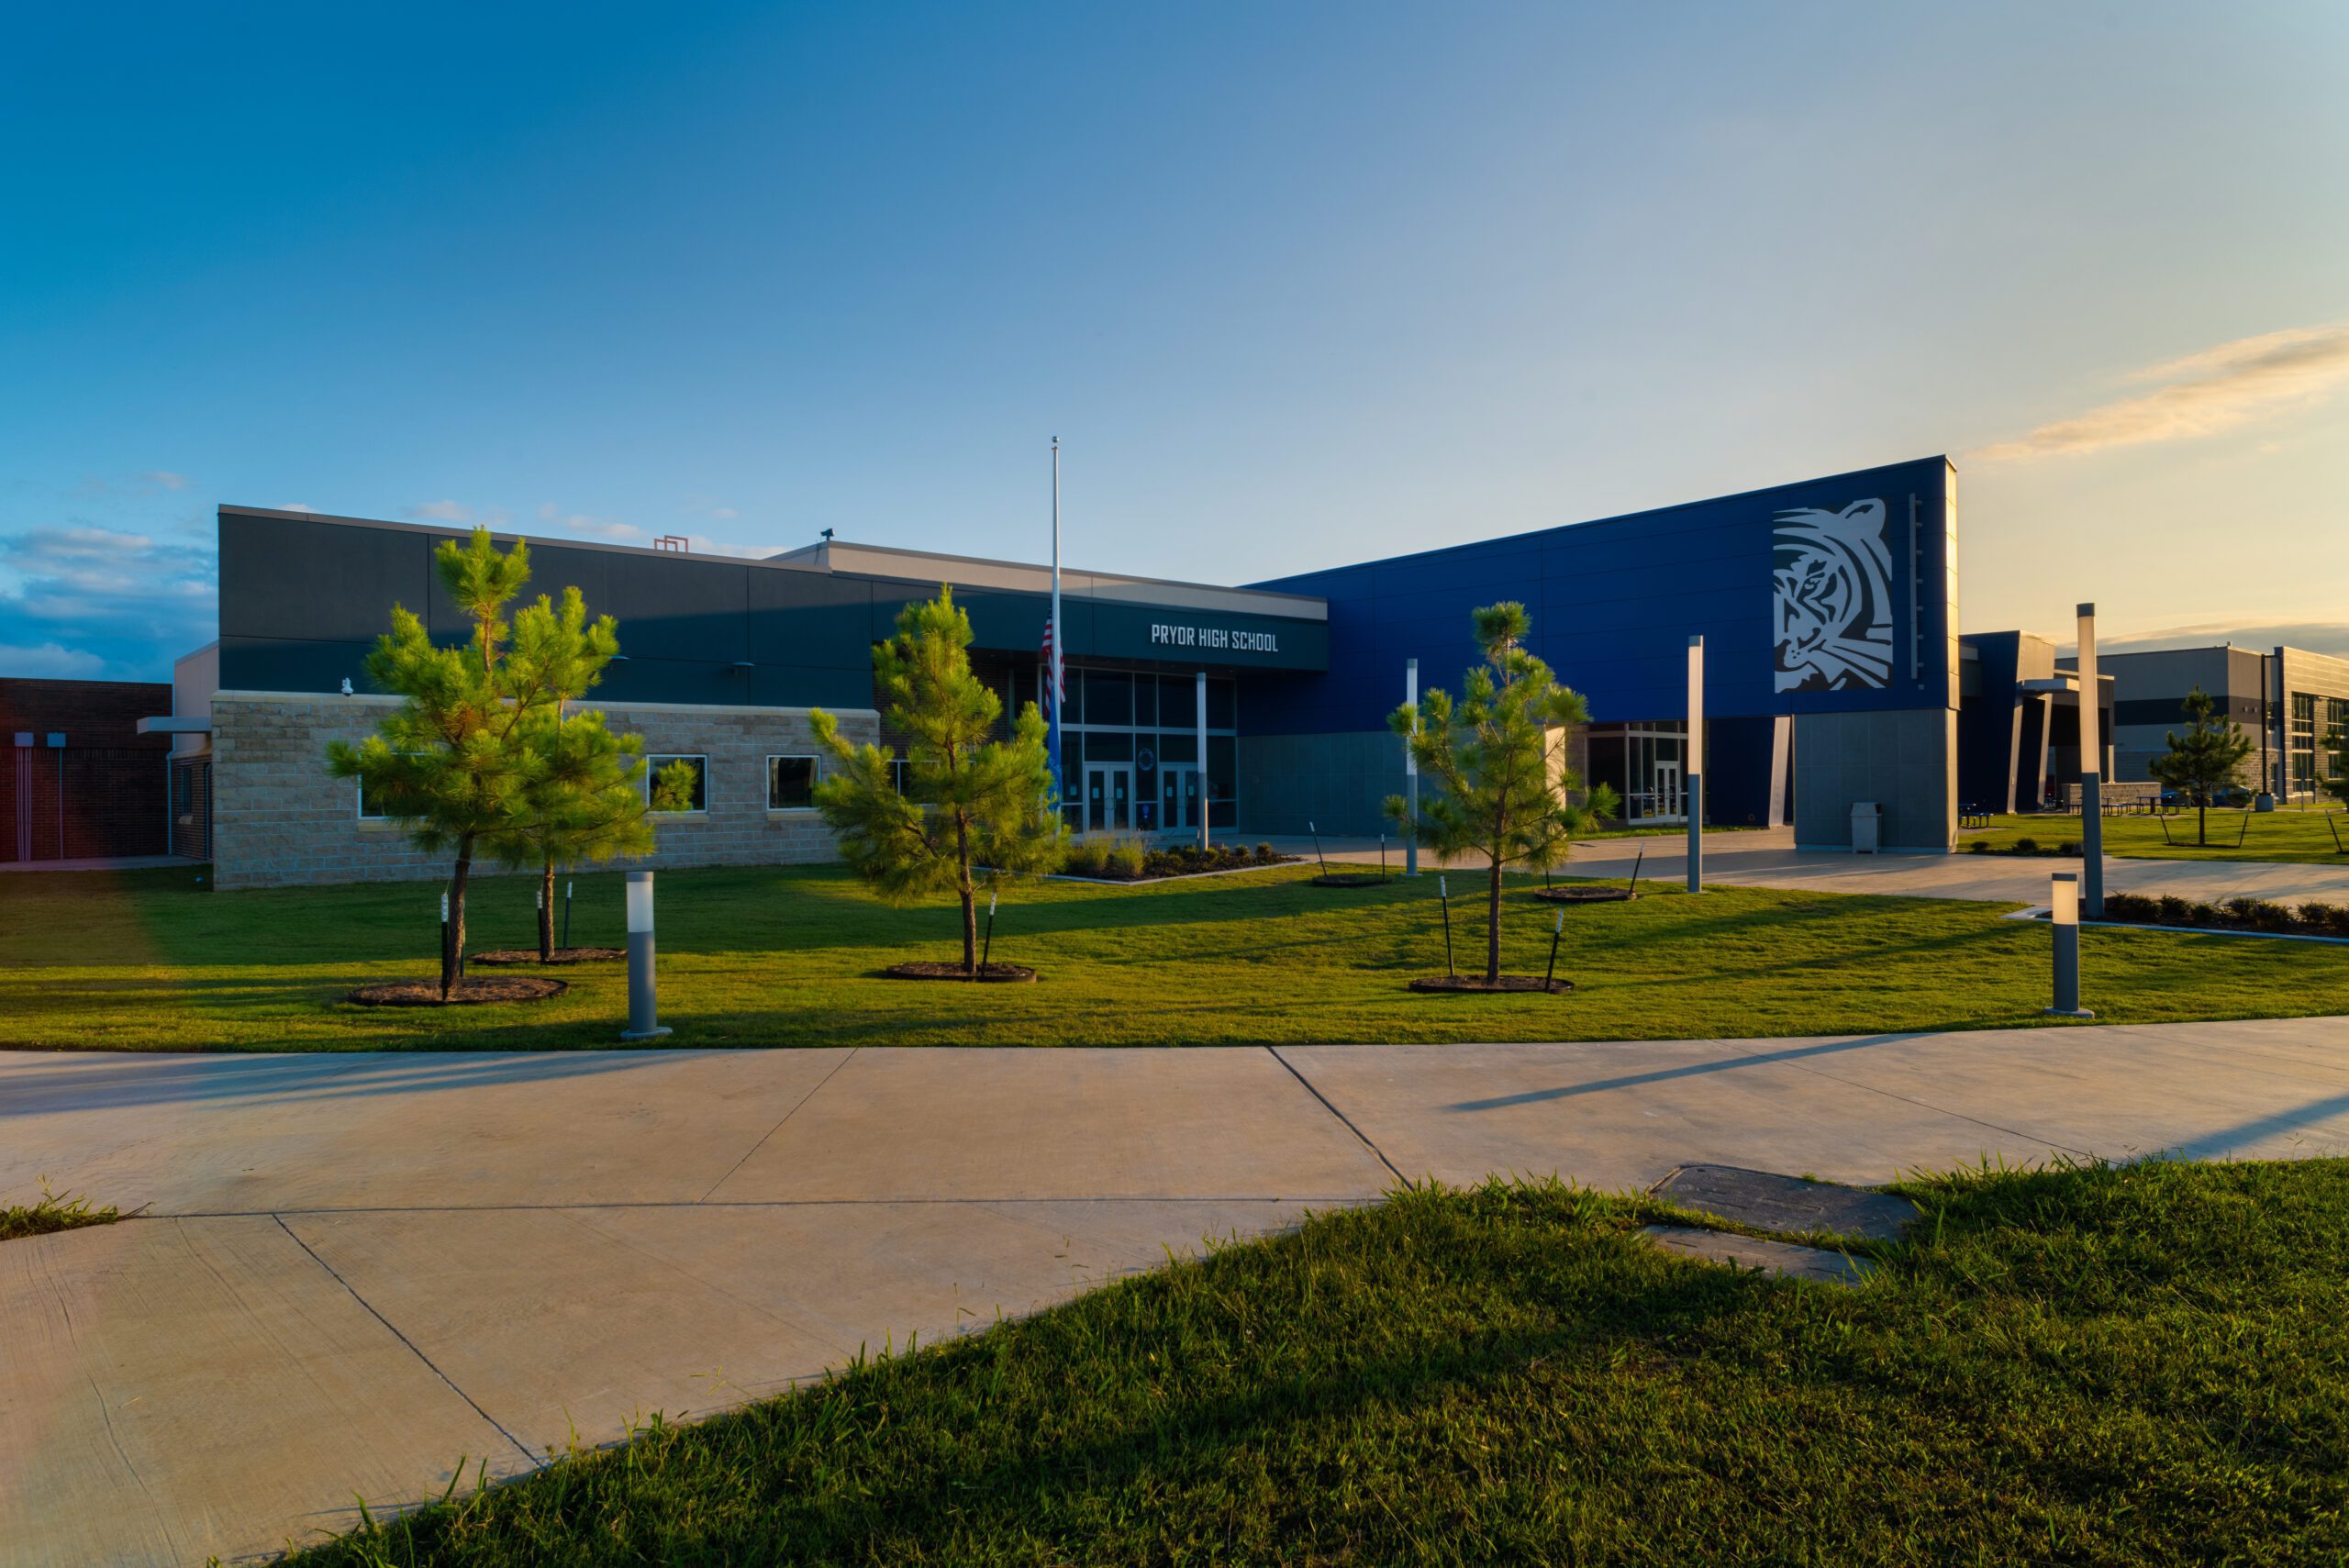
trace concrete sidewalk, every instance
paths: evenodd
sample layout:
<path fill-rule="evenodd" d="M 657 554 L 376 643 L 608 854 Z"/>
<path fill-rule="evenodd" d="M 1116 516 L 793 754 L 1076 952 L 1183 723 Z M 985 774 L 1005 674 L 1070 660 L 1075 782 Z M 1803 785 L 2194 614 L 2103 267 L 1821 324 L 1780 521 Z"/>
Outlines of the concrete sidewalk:
<path fill-rule="evenodd" d="M 1870 855 L 1794 848 L 1791 828 L 1711 833 L 1704 844 L 1707 880 L 1725 884 L 1849 894 L 1876 894 L 2044 904 L 2053 872 L 2080 869 L 2078 859 L 1902 851 Z M 2106 890 L 2220 902 L 2239 895 L 2291 903 L 2313 900 L 2349 902 L 2349 859 L 2339 864 L 2129 859 L 2106 857 Z M 1593 840 L 1576 844 L 1565 875 L 1626 877 L 1643 854 L 1641 877 L 1675 884 L 1685 881 L 1686 835 L 1671 835 Z M 1328 860 L 1375 864 L 1380 858 L 1376 840 L 1330 839 L 1321 844 Z M 2054 818 L 2048 841 L 2077 838 L 2077 818 Z M 1314 854 L 1311 839 L 1280 838 L 1270 840 L 1287 853 Z M 1397 842 L 1386 849 L 1386 864 L 1399 873 L 1404 852 Z M 1482 873 L 1484 861 L 1472 855 L 1459 863 L 1462 870 Z M 1434 859 L 1422 855 L 1423 873 L 1437 869 Z"/>
<path fill-rule="evenodd" d="M 700 1416 L 790 1385 L 868 1348 L 938 1340 L 1045 1306 L 1218 1237 L 1276 1230 L 1314 1208 L 1374 1201 L 1402 1179 L 1553 1173 L 1602 1188 L 1648 1184 L 1678 1162 L 1710 1162 L 1873 1183 L 1919 1166 L 2175 1151 L 2197 1157 L 2288 1157 L 2349 1150 L 2349 1018 L 1805 1040 L 1492 1046 L 222 1056 L 0 1053 L 0 1202 L 30 1197 L 39 1178 L 147 1215 L 113 1227 L 0 1244 L 0 1564 L 177 1563 L 263 1553 L 355 1522 L 354 1496 L 391 1507 L 439 1493 L 461 1460 L 510 1476 L 571 1442 L 604 1443 L 653 1412 Z"/>

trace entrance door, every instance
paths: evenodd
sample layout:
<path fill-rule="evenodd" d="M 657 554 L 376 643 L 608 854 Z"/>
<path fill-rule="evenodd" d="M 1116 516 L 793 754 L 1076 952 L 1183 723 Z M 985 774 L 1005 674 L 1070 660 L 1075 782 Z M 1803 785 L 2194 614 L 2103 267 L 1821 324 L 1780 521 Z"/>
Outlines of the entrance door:
<path fill-rule="evenodd" d="M 1132 827 L 1132 768 L 1130 764 L 1105 764 L 1088 763 L 1085 767 L 1085 831 L 1127 831 Z"/>
<path fill-rule="evenodd" d="M 1655 763 L 1653 806 L 1653 815 L 1658 817 L 1679 818 L 1686 815 L 1681 788 L 1681 763 L 1676 761 L 1660 761 Z"/>
<path fill-rule="evenodd" d="M 1162 803 L 1161 821 L 1164 829 L 1196 831 L 1199 825 L 1198 771 L 1195 766 L 1162 764 L 1160 771 Z"/>

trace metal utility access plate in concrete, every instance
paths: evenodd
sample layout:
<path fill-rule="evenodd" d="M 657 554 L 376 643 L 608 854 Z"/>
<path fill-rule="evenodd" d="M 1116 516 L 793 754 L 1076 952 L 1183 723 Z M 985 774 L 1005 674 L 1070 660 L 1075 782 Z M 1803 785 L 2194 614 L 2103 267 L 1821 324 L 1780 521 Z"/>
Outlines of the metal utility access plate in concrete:
<path fill-rule="evenodd" d="M 1687 1227 L 1651 1226 L 1642 1232 L 1660 1247 L 1687 1256 L 1750 1270 L 1763 1270 L 1777 1276 L 1855 1285 L 1874 1265 L 1835 1251 Z"/>
<path fill-rule="evenodd" d="M 1677 1166 L 1653 1185 L 1650 1193 L 1686 1207 L 1757 1229 L 1784 1233 L 1820 1233 L 1877 1240 L 1895 1240 L 1920 1211 L 1905 1197 L 1833 1184 L 1724 1165 L 1698 1163 Z"/>

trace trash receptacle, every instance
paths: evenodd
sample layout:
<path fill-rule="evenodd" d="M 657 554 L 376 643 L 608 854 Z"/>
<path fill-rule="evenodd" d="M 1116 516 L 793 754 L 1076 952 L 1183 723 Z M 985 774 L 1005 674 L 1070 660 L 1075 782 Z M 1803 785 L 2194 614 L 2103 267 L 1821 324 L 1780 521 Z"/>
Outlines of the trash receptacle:
<path fill-rule="evenodd" d="M 1854 803 L 1851 809 L 1853 850 L 1854 853 L 1874 853 L 1878 852 L 1881 815 L 1880 804 L 1873 802 Z"/>

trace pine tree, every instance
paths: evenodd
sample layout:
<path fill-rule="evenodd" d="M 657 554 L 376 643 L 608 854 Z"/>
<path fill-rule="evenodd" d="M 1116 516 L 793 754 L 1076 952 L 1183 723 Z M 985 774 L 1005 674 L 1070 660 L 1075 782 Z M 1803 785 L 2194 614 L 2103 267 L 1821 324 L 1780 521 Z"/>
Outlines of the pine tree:
<path fill-rule="evenodd" d="M 2197 684 L 2182 702 L 2188 725 L 2183 734 L 2172 730 L 2165 735 L 2165 753 L 2150 761 L 2149 771 L 2154 780 L 2187 794 L 2198 808 L 2198 844 L 2207 845 L 2207 811 L 2213 793 L 2236 782 L 2237 769 L 2254 749 L 2252 738 L 2218 712 L 2215 701 Z"/>
<path fill-rule="evenodd" d="M 968 616 L 954 604 L 949 584 L 933 602 L 908 604 L 897 617 L 896 636 L 873 650 L 876 701 L 889 726 L 908 738 L 903 792 L 893 778 L 894 754 L 874 744 L 852 745 L 840 734 L 835 717 L 820 709 L 810 714 L 811 728 L 836 764 L 814 791 L 818 812 L 838 835 L 843 860 L 892 903 L 908 904 L 952 890 L 962 905 L 964 973 L 978 975 L 975 864 L 988 868 L 988 877 L 1053 870 L 1066 854 L 1067 828 L 1048 803 L 1051 785 L 1044 721 L 1033 702 L 1022 707 L 1008 740 L 992 739 L 1002 713 L 1001 701 L 972 671 L 967 651 L 973 636 Z"/>
<path fill-rule="evenodd" d="M 454 989 L 465 944 L 466 894 L 473 858 L 484 839 L 508 831 L 521 812 L 528 769 L 519 730 L 545 699 L 536 673 L 506 668 L 502 651 L 511 634 L 503 611 L 529 577 L 527 544 L 518 540 L 510 553 L 498 553 L 486 528 L 476 528 L 466 546 L 446 540 L 436 552 L 435 567 L 445 590 L 473 623 L 473 639 L 462 648 L 436 647 L 419 617 L 395 603 L 391 631 L 380 637 L 364 667 L 373 685 L 405 699 L 371 737 L 357 746 L 337 740 L 328 747 L 328 770 L 336 777 L 355 778 L 427 853 L 456 851 L 450 888 L 450 917 L 441 953 L 440 993 L 444 1002 Z"/>
<path fill-rule="evenodd" d="M 1390 716 L 1390 728 L 1406 739 L 1419 769 L 1438 788 L 1423 796 L 1416 822 L 1402 796 L 1387 797 L 1386 813 L 1422 845 L 1446 857 L 1477 851 L 1488 860 L 1486 984 L 1499 982 L 1503 873 L 1511 864 L 1545 872 L 1566 861 L 1574 837 L 1586 833 L 1619 806 L 1615 792 L 1602 784 L 1587 789 L 1557 755 L 1564 729 L 1588 722 L 1585 699 L 1557 683 L 1550 667 L 1520 646 L 1531 629 L 1524 606 L 1508 601 L 1473 611 L 1475 633 L 1486 662 L 1465 673 L 1459 705 L 1441 687 L 1425 693 L 1416 709 L 1407 703 Z"/>
<path fill-rule="evenodd" d="M 589 622 L 580 593 L 567 587 L 559 605 L 544 595 L 514 617 L 508 678 L 531 685 L 541 694 L 540 705 L 529 709 L 520 728 L 523 776 L 507 828 L 492 837 L 488 851 L 505 863 L 539 870 L 538 948 L 541 963 L 554 957 L 555 870 L 651 852 L 654 842 L 643 788 L 640 737 L 613 734 L 600 710 L 571 711 L 571 706 L 600 681 L 603 670 L 618 651 L 616 621 L 607 614 Z"/>

